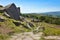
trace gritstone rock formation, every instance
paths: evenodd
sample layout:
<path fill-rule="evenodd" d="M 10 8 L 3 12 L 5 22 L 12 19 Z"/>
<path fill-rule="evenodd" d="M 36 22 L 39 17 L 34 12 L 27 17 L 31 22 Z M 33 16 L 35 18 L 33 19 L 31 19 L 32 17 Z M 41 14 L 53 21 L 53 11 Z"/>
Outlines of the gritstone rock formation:
<path fill-rule="evenodd" d="M 16 20 L 20 20 L 20 16 L 19 18 L 20 14 L 19 15 L 20 11 L 20 8 L 15 6 L 15 4 L 13 3 L 11 4 L 10 4 L 4 7 L 0 8 L 0 10 L 2 13 L 3 11 L 5 15 L 10 17 L 11 18 Z"/>

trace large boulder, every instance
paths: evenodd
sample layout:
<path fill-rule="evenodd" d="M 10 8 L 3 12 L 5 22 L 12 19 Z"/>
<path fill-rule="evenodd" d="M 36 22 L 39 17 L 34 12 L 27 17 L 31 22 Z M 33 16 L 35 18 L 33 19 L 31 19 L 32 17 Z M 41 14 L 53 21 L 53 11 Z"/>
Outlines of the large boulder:
<path fill-rule="evenodd" d="M 22 25 L 20 22 L 12 22 L 17 26 Z"/>
<path fill-rule="evenodd" d="M 16 20 L 20 20 L 20 19 L 19 15 L 20 16 L 19 12 L 20 14 L 19 8 L 16 7 L 14 3 L 11 4 L 6 6 L 5 7 L 5 13 L 6 11 L 9 16 L 10 14 L 10 17 Z"/>
<path fill-rule="evenodd" d="M 14 3 L 8 5 L 4 7 L 3 8 L 0 4 L 0 12 L 3 12 L 6 16 L 16 20 L 20 20 L 20 7 L 16 7 Z"/>
<path fill-rule="evenodd" d="M 1 15 L 0 18 L 0 22 L 4 22 L 5 20 Z"/>
<path fill-rule="evenodd" d="M 0 7 L 0 13 L 3 13 L 5 8 L 4 7 Z"/>
<path fill-rule="evenodd" d="M 38 19 L 32 19 L 31 22 L 42 22 Z"/>

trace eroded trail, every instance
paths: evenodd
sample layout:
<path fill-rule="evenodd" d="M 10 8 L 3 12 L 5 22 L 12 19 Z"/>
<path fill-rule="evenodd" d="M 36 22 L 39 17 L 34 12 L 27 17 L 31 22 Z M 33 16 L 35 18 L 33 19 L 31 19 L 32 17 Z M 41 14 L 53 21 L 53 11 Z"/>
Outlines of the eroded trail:
<path fill-rule="evenodd" d="M 41 32 L 35 34 L 32 32 L 23 32 L 25 33 L 16 34 L 11 37 L 10 40 L 39 40 L 41 37 L 43 33 Z"/>

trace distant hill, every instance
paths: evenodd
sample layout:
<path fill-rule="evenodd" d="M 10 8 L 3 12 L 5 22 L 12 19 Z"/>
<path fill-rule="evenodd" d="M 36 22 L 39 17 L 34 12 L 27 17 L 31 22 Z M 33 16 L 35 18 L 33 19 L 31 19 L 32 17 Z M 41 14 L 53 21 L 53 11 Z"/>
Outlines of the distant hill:
<path fill-rule="evenodd" d="M 60 11 L 54 11 L 56 12 L 51 12 L 39 13 L 23 13 L 26 14 L 39 14 L 37 15 L 41 14 L 50 15 L 60 15 Z"/>
<path fill-rule="evenodd" d="M 43 14 L 47 15 L 51 15 L 60 16 L 60 11 L 55 11 L 57 12 L 49 12 L 43 13 Z M 42 13 L 41 13 L 41 14 L 42 14 Z"/>
<path fill-rule="evenodd" d="M 51 12 L 39 13 L 25 13 L 23 14 L 35 15 L 39 15 L 48 16 L 59 17 L 60 19 L 60 11 L 54 11 L 56 12 Z"/>

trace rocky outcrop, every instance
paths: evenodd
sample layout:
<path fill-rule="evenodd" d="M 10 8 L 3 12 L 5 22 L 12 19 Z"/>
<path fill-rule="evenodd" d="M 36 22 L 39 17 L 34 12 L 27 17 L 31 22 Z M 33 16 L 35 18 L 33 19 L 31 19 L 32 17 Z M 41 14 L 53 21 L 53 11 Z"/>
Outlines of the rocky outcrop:
<path fill-rule="evenodd" d="M 8 14 L 11 18 L 16 20 L 20 20 L 20 16 L 19 18 L 20 14 L 20 8 L 15 6 L 15 4 L 13 3 L 11 4 L 10 4 L 6 6 L 3 8 L 4 7 L 0 8 L 1 13 L 2 12 L 5 12 L 3 13 L 7 16 L 6 14 Z"/>

